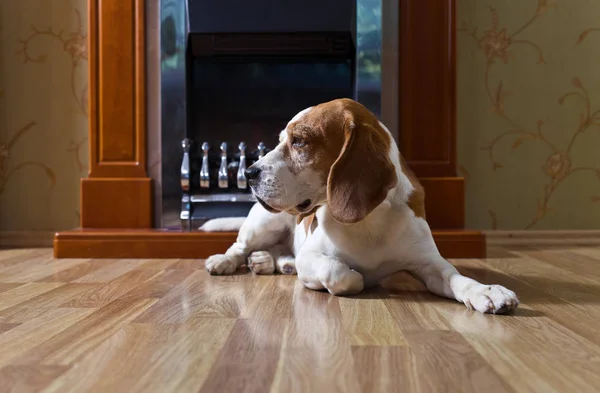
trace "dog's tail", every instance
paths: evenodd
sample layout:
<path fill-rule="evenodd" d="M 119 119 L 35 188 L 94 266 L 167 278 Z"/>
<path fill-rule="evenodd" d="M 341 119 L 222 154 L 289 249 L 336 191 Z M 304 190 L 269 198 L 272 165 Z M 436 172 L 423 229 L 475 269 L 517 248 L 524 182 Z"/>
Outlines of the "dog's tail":
<path fill-rule="evenodd" d="M 242 225 L 246 219 L 246 217 L 225 217 L 223 218 L 218 218 L 212 219 L 204 223 L 199 229 L 208 232 L 234 232 L 239 231 Z"/>

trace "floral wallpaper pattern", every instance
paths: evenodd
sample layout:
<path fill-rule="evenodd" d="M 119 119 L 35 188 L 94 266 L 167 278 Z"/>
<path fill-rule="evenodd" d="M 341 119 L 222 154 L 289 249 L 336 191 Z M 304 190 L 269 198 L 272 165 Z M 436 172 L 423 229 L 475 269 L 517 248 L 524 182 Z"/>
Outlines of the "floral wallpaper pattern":
<path fill-rule="evenodd" d="M 458 106 L 459 171 L 467 180 L 467 223 L 469 227 L 483 229 L 598 229 L 600 225 L 600 75 L 596 70 L 600 62 L 600 2 L 595 0 L 566 1 L 538 0 L 457 0 Z M 86 0 L 0 0 L 0 230 L 23 231 L 68 229 L 78 226 L 79 179 L 87 174 L 87 55 Z"/>
<path fill-rule="evenodd" d="M 600 74 L 596 71 L 600 61 L 600 34 L 593 34 L 599 30 L 600 1 L 503 0 L 458 0 L 457 45 L 459 51 L 458 70 L 458 110 L 459 170 L 467 179 L 467 222 L 469 227 L 481 229 L 596 229 L 600 227 L 600 97 Z"/>
<path fill-rule="evenodd" d="M 20 0 L 16 1 L 0 1 L 0 230 L 21 231 L 49 231 L 78 227 L 79 179 L 87 174 L 87 2 L 83 0 Z"/>

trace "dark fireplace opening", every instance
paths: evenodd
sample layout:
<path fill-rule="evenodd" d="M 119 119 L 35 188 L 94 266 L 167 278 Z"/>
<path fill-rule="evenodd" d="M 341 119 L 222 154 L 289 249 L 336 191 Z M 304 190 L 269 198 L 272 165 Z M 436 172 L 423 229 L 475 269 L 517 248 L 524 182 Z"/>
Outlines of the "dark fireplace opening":
<path fill-rule="evenodd" d="M 356 64 L 362 60 L 357 55 L 356 0 L 305 0 L 301 2 L 266 0 L 188 0 L 186 9 L 177 8 L 169 24 L 174 31 L 171 41 L 184 42 L 182 61 L 174 62 L 163 68 L 162 176 L 163 198 L 163 228 L 177 225 L 186 230 L 197 228 L 209 218 L 246 215 L 255 200 L 243 176 L 243 170 L 277 145 L 279 133 L 294 115 L 307 107 L 338 98 L 346 97 L 378 104 L 379 92 L 369 88 L 370 80 L 363 80 L 363 92 L 358 91 L 360 69 Z M 178 197 L 173 194 L 173 170 L 179 171 Z M 179 149 L 179 165 L 171 156 Z M 181 28 L 181 12 L 185 15 L 185 30 Z M 163 44 L 163 53 L 168 46 Z M 179 18 L 179 24 L 172 21 Z"/>
<path fill-rule="evenodd" d="M 235 170 L 239 161 L 239 143 L 244 142 L 247 146 L 245 158 L 258 159 L 258 146 L 263 143 L 267 151 L 276 145 L 279 133 L 293 116 L 304 108 L 340 97 L 354 97 L 353 62 L 351 58 L 328 59 L 321 57 L 289 58 L 270 58 L 250 57 L 223 59 L 208 57 L 197 57 L 192 60 L 193 78 L 190 88 L 188 137 L 196 147 L 206 142 L 210 148 L 210 162 L 215 169 L 220 157 L 220 146 L 222 142 L 228 142 L 228 155 Z M 196 186 L 201 184 L 194 178 L 200 176 L 201 162 L 194 160 L 192 188 L 201 193 L 209 193 L 216 188 L 204 189 Z M 249 192 L 248 188 L 238 189 L 234 179 L 230 179 L 231 187 L 220 192 Z M 217 182 L 212 175 L 213 183 Z"/>
<path fill-rule="evenodd" d="M 333 59 L 329 61 L 319 58 L 293 59 L 269 59 L 251 58 L 224 60 L 217 60 L 210 58 L 195 58 L 193 62 L 194 77 L 191 97 L 189 134 L 198 145 L 207 140 L 211 146 L 217 147 L 223 141 L 244 141 L 251 147 L 256 148 L 261 141 L 271 146 L 276 142 L 279 133 L 296 113 L 307 107 L 339 97 L 353 97 L 352 59 Z"/>

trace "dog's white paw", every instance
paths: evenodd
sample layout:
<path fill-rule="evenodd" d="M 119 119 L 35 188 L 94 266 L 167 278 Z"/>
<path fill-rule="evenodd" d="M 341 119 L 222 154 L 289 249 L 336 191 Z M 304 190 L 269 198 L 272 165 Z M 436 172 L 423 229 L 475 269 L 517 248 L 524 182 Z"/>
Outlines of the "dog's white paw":
<path fill-rule="evenodd" d="M 237 267 L 234 261 L 230 259 L 230 258 L 223 254 L 217 254 L 213 255 L 206 260 L 205 265 L 206 270 L 212 275 L 231 275 L 236 271 Z"/>
<path fill-rule="evenodd" d="M 276 271 L 282 274 L 287 275 L 293 275 L 297 274 L 294 257 L 290 256 L 282 256 L 277 259 L 276 264 Z"/>
<path fill-rule="evenodd" d="M 250 254 L 248 258 L 248 266 L 252 272 L 256 274 L 260 274 L 264 275 L 269 274 L 273 274 L 275 270 L 275 264 L 272 256 L 269 252 L 263 251 L 257 251 Z"/>
<path fill-rule="evenodd" d="M 364 280 L 362 274 L 354 270 L 348 270 L 339 277 L 331 277 L 323 282 L 323 286 L 333 295 L 340 296 L 352 295 L 357 294 L 363 290 L 364 286 Z"/>
<path fill-rule="evenodd" d="M 462 299 L 467 308 L 476 310 L 483 313 L 502 314 L 508 313 L 518 307 L 519 301 L 516 294 L 512 291 L 500 285 L 477 285 L 468 289 Z"/>

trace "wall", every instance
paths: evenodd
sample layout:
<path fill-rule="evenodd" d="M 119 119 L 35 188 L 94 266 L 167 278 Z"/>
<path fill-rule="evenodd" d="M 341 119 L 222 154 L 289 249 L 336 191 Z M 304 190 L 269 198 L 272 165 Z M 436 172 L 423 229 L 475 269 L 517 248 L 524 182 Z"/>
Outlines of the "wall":
<path fill-rule="evenodd" d="M 20 0 L 0 2 L 0 207 L 0 231 L 44 231 L 78 227 L 79 179 L 87 173 L 87 57 L 86 0 Z"/>
<path fill-rule="evenodd" d="M 457 0 L 458 89 L 459 170 L 467 179 L 467 222 L 469 227 L 487 229 L 580 229 L 600 227 L 600 156 L 597 152 L 600 140 L 600 75 L 595 71 L 600 62 L 600 20 L 600 2 L 594 0 L 562 1 L 556 5 L 545 0 Z M 87 95 L 86 0 L 20 0 L 0 2 L 0 226 L 0 230 L 23 231 L 67 229 L 78 226 L 79 179 L 87 173 Z"/>
<path fill-rule="evenodd" d="M 487 229 L 600 229 L 600 74 L 597 69 L 600 64 L 600 2 L 596 0 L 565 0 L 554 3 L 548 0 L 459 0 L 457 9 L 458 85 L 459 170 L 467 177 L 467 222 L 469 227 Z"/>

